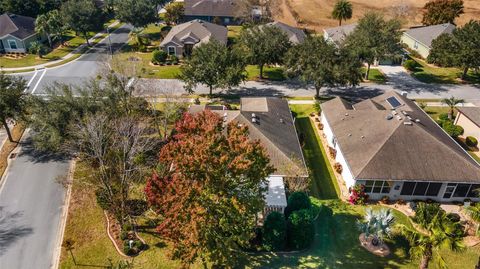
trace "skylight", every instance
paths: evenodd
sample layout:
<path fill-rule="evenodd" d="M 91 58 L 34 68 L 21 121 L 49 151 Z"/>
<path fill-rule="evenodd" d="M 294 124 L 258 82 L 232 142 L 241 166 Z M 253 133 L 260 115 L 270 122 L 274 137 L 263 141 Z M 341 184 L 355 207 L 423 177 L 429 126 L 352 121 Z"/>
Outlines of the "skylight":
<path fill-rule="evenodd" d="M 388 97 L 386 101 L 393 107 L 391 108 L 395 108 L 394 109 L 400 106 L 401 106 L 401 104 L 396 97 Z"/>

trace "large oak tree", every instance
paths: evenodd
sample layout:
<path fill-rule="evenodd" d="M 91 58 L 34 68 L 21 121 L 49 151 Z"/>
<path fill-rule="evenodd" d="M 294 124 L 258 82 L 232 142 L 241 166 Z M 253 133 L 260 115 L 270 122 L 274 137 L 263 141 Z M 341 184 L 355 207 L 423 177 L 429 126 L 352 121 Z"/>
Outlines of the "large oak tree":
<path fill-rule="evenodd" d="M 433 25 L 446 23 L 450 23 L 454 24 L 455 19 L 464 13 L 464 9 L 463 0 L 431 0 L 425 4 L 424 9 L 424 13 L 422 21 L 423 25 Z"/>
<path fill-rule="evenodd" d="M 120 21 L 132 24 L 135 28 L 144 27 L 148 25 L 148 24 L 156 22 L 158 19 L 157 9 L 157 5 L 156 1 L 152 0 L 123 0 L 117 2 L 116 9 L 116 16 Z"/>
<path fill-rule="evenodd" d="M 16 119 L 20 118 L 23 114 L 26 108 L 25 96 L 24 92 L 26 88 L 26 81 L 22 78 L 11 76 L 5 75 L 4 73 L 0 73 L 0 121 L 3 126 L 6 130 L 8 137 L 9 141 L 14 142 L 7 121 L 9 119 Z"/>
<path fill-rule="evenodd" d="M 269 159 L 258 141 L 251 141 L 248 136 L 248 129 L 232 122 L 226 126 L 222 118 L 210 111 L 206 111 L 195 115 L 187 114 L 176 125 L 175 134 L 171 140 L 160 152 L 160 162 L 158 170 L 147 182 L 146 193 L 149 203 L 162 216 L 157 230 L 164 238 L 173 241 L 173 257 L 181 259 L 184 264 L 190 264 L 199 259 L 204 265 L 208 263 L 219 266 L 230 267 L 237 265 L 252 237 L 257 215 L 264 207 L 264 201 L 262 195 L 265 191 L 266 177 L 272 173 L 273 169 L 269 164 Z"/>

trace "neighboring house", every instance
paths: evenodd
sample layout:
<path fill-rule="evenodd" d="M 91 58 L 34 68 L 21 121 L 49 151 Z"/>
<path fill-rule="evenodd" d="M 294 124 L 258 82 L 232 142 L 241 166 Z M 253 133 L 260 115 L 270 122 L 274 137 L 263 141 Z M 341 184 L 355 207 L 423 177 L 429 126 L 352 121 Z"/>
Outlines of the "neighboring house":
<path fill-rule="evenodd" d="M 455 125 L 461 125 L 464 129 L 464 137 L 470 136 L 475 137 L 477 140 L 480 139 L 480 107 L 457 107 L 458 113 L 455 120 Z"/>
<path fill-rule="evenodd" d="M 480 189 L 480 165 L 436 123 L 421 109 L 412 101 L 394 91 L 390 91 L 377 97 L 352 104 L 338 97 L 321 105 L 322 111 L 321 120 L 328 145 L 336 150 L 336 162 L 340 163 L 343 169 L 341 176 L 348 188 L 361 184 L 365 186 L 366 193 L 375 201 L 385 196 L 393 200 L 425 200 L 430 199 L 441 202 L 450 202 L 457 201 L 462 202 L 466 199 L 480 201 L 477 190 Z"/>
<path fill-rule="evenodd" d="M 288 25 L 281 22 L 276 21 L 267 24 L 265 25 L 276 27 L 283 31 L 288 37 L 290 41 L 294 44 L 299 44 L 303 42 L 305 40 L 306 36 L 305 32 L 302 30 Z"/>
<path fill-rule="evenodd" d="M 200 20 L 195 20 L 174 26 L 161 43 L 160 47 L 170 55 L 175 55 L 178 57 L 183 57 L 191 55 L 193 48 L 201 44 L 206 43 L 213 39 L 214 39 L 223 44 L 227 44 L 227 35 L 228 31 L 226 27 Z"/>
<path fill-rule="evenodd" d="M 185 21 L 197 19 L 203 20 L 209 22 L 217 22 L 226 25 L 237 24 L 237 21 L 235 17 L 235 13 L 236 3 L 239 0 L 184 0 L 185 8 L 185 13 L 184 17 Z"/>
<path fill-rule="evenodd" d="M 348 35 L 349 35 L 354 31 L 357 26 L 356 22 L 355 24 L 351 24 L 330 28 L 324 29 L 324 33 L 323 35 L 325 40 L 334 43 L 338 45 L 342 44 Z"/>
<path fill-rule="evenodd" d="M 29 48 L 31 43 L 35 41 L 43 41 L 46 39 L 35 32 L 35 19 L 30 17 L 12 14 L 8 14 L 4 13 L 6 14 L 0 15 L 0 52 L 5 53 L 26 53 Z"/>
<path fill-rule="evenodd" d="M 401 40 L 406 45 L 411 49 L 417 51 L 422 57 L 426 59 L 430 53 L 432 41 L 441 35 L 445 33 L 450 34 L 455 30 L 455 25 L 448 23 L 442 24 L 429 26 L 425 26 L 412 28 L 403 33 Z"/>
<path fill-rule="evenodd" d="M 242 125 L 247 126 L 249 130 L 249 135 L 252 140 L 259 140 L 270 158 L 270 162 L 274 167 L 276 171 L 268 179 L 268 193 L 265 195 L 266 207 L 264 211 L 264 216 L 273 211 L 283 212 L 287 205 L 285 189 L 284 179 L 289 177 L 300 178 L 308 177 L 308 173 L 300 144 L 295 127 L 293 117 L 286 100 L 273 97 L 258 97 L 254 98 L 241 98 L 241 106 L 240 110 L 226 110 L 221 106 L 192 105 L 189 110 L 192 113 L 197 113 L 202 111 L 208 109 L 224 118 L 225 125 L 232 122 Z"/>

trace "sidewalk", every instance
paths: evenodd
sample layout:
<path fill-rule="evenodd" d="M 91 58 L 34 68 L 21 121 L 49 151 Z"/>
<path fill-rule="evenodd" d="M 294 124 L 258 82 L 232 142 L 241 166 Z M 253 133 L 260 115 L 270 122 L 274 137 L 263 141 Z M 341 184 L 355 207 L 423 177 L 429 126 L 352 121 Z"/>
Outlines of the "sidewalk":
<path fill-rule="evenodd" d="M 33 66 L 29 66 L 12 68 L 3 68 L 2 71 L 7 72 L 29 71 L 33 69 L 40 69 L 45 68 L 49 66 L 56 65 L 64 61 L 66 61 L 80 54 L 80 55 L 83 54 L 82 51 L 86 46 L 87 48 L 87 44 L 85 41 L 85 43 L 81 45 L 68 54 L 57 60 Z M 97 39 L 106 33 L 106 30 L 101 30 L 103 31 L 99 32 L 89 39 L 89 42 L 92 43 Z M 114 22 L 107 27 L 110 28 L 117 26 L 121 22 L 117 21 Z"/>

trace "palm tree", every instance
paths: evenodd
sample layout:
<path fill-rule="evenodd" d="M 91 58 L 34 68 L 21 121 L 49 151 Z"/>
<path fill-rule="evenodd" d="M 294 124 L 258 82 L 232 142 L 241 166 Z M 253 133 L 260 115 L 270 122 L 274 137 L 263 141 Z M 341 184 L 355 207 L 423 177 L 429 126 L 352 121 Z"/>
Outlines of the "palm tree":
<path fill-rule="evenodd" d="M 42 35 L 46 35 L 49 43 L 49 46 L 52 47 L 52 42 L 50 34 L 51 34 L 51 28 L 49 20 L 48 14 L 42 14 L 37 17 L 35 21 L 35 31 Z"/>
<path fill-rule="evenodd" d="M 411 245 L 410 252 L 411 256 L 420 258 L 421 260 L 419 267 L 421 269 L 427 269 L 431 261 L 435 261 L 440 268 L 446 268 L 446 264 L 441 254 L 441 250 L 446 249 L 454 251 L 460 251 L 464 249 L 462 242 L 463 240 L 461 233 L 461 228 L 459 222 L 453 222 L 447 218 L 439 217 L 440 214 L 432 219 L 432 222 L 428 225 L 427 234 L 402 225 L 401 227 L 401 231 Z"/>
<path fill-rule="evenodd" d="M 465 208 L 465 209 L 467 213 L 477 224 L 476 234 L 479 235 L 480 233 L 480 204 L 475 205 L 477 206 L 470 206 Z"/>
<path fill-rule="evenodd" d="M 464 103 L 464 100 L 462 99 L 458 99 L 452 96 L 453 97 L 443 99 L 442 102 L 448 106 L 449 106 L 450 110 L 448 116 L 448 117 L 451 121 L 453 118 L 455 106 L 458 104 Z"/>
<path fill-rule="evenodd" d="M 138 29 L 136 28 L 132 30 L 129 35 L 130 39 L 134 42 L 132 42 L 133 47 L 137 48 L 138 50 L 143 44 L 144 46 L 144 42 L 143 38 L 144 36 L 142 33 L 142 29 Z"/>
<path fill-rule="evenodd" d="M 366 238 L 371 235 L 373 236 L 372 245 L 376 246 L 382 243 L 385 238 L 390 236 L 392 231 L 391 227 L 395 221 L 395 219 L 391 209 L 382 209 L 378 211 L 374 212 L 371 208 L 366 208 L 365 222 L 357 222 L 360 229 L 365 235 Z"/>
<path fill-rule="evenodd" d="M 339 26 L 341 26 L 342 20 L 346 21 L 347 19 L 351 19 L 352 17 L 352 4 L 347 0 L 338 0 L 336 3 L 332 12 L 332 17 L 335 19 L 339 20 Z"/>
<path fill-rule="evenodd" d="M 30 43 L 30 45 L 29 49 L 30 53 L 35 54 L 40 58 L 42 58 L 44 50 L 43 44 L 38 41 L 33 41 L 35 42 Z"/>

